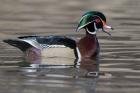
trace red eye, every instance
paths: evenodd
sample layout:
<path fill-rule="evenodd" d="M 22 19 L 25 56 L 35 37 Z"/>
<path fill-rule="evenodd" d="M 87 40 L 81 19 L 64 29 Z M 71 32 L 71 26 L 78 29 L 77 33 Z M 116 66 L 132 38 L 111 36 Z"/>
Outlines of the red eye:
<path fill-rule="evenodd" d="M 100 23 L 101 22 L 100 19 L 95 19 L 96 24 L 97 23 Z"/>

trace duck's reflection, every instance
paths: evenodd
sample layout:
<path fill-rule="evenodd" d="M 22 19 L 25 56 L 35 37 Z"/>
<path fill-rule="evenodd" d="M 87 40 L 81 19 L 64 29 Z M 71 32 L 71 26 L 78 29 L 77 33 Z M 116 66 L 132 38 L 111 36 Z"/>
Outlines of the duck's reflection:
<path fill-rule="evenodd" d="M 39 64 L 39 65 L 36 69 L 35 65 L 34 67 L 21 67 L 20 69 L 24 70 L 26 72 L 22 72 L 25 76 L 30 77 L 31 77 L 24 81 L 25 85 L 27 82 L 27 84 L 32 85 L 36 85 L 41 84 L 39 85 L 45 84 L 46 88 L 47 86 L 47 91 L 50 91 L 54 93 L 56 92 L 57 93 L 68 90 L 71 90 L 66 93 L 95 93 L 96 85 L 98 78 L 99 67 L 98 66 L 94 60 L 88 59 L 83 59 L 85 60 L 81 60 L 80 65 L 76 65 L 73 61 L 73 65 L 66 65 L 62 64 L 56 65 Z M 57 92 L 53 90 L 51 90 L 51 88 L 55 88 L 57 91 Z M 35 72 L 32 72 L 28 70 L 35 70 Z M 59 63 L 59 58 L 57 60 Z M 48 59 L 47 61 L 49 61 Z M 45 82 L 47 83 L 44 83 Z"/>
<path fill-rule="evenodd" d="M 35 60 L 34 60 L 30 63 L 34 63 L 35 64 L 29 64 L 29 62 L 22 62 L 22 65 L 19 66 L 21 66 L 20 70 L 23 72 L 34 72 L 40 74 L 42 74 L 47 75 L 45 74 L 61 75 L 77 77 L 85 77 L 96 78 L 100 75 L 98 74 L 99 72 L 99 66 L 98 62 L 92 59 L 86 58 L 87 59 L 82 59 L 79 63 L 78 59 L 67 58 L 55 57 L 53 58 L 47 58 L 46 60 L 44 59 L 46 62 L 37 62 L 38 60 L 39 59 Z M 33 62 L 35 62 L 39 63 L 40 64 L 36 64 Z M 25 64 L 27 63 L 28 65 Z M 63 58 L 63 62 L 62 60 Z"/>
<path fill-rule="evenodd" d="M 34 73 L 30 72 L 15 72 L 15 70 L 12 74 L 12 70 L 8 69 L 10 70 L 10 72 L 6 72 L 2 75 L 1 80 L 4 79 L 2 80 L 6 81 L 5 83 L 8 88 L 7 92 L 12 91 L 14 91 L 14 93 L 19 93 L 19 89 L 20 91 L 20 93 L 25 93 L 25 91 L 28 91 L 30 93 L 34 92 L 38 93 L 39 92 L 56 93 L 95 93 L 96 84 L 98 79 L 99 78 L 88 78 L 85 76 L 84 76 L 87 72 L 85 69 L 89 66 L 83 66 L 79 68 L 70 67 L 70 68 L 35 68 L 39 70 L 38 71 Z M 23 68 L 18 68 L 21 69 Z M 14 84 L 14 88 L 13 86 Z M 4 78 L 5 77 L 7 78 Z"/>
<path fill-rule="evenodd" d="M 26 65 L 25 67 L 21 67 L 17 68 L 21 71 L 17 71 L 17 70 L 12 73 L 12 69 L 9 69 L 9 71 L 4 73 L 1 78 L 6 81 L 6 86 L 9 88 L 7 92 L 16 90 L 15 91 L 14 93 L 18 93 L 20 89 L 20 93 L 24 93 L 26 91 L 30 92 L 30 93 L 34 91 L 34 92 L 38 93 L 39 92 L 44 92 L 46 91 L 52 93 L 95 93 L 96 86 L 98 78 L 98 69 L 99 71 L 98 65 L 95 60 L 89 59 L 82 59 L 79 65 L 75 64 L 76 62 L 76 60 L 72 62 L 72 60 L 68 59 L 66 60 L 70 62 L 66 62 L 65 61 L 65 65 L 60 62 L 59 58 L 55 58 L 55 62 L 56 60 L 57 64 L 60 63 L 59 65 L 53 65 L 55 64 L 50 65 L 39 63 L 41 62 L 34 61 L 40 64 L 30 64 L 30 68 Z M 71 65 L 67 65 L 67 63 L 70 63 L 71 62 L 71 63 Z M 50 59 L 46 60 L 48 62 L 49 60 Z M 8 77 L 9 78 L 4 78 L 4 77 Z M 14 89 L 13 86 L 12 86 L 14 83 Z M 53 59 L 52 57 L 51 61 Z M 24 62 L 23 62 L 24 64 L 26 63 Z M 73 66 L 72 64 L 73 62 Z M 33 87 L 34 86 L 36 87 Z"/>
<path fill-rule="evenodd" d="M 99 76 L 98 72 L 99 74 L 99 63 L 98 62 L 93 60 L 94 59 L 84 59 L 79 63 L 81 63 L 80 66 L 81 69 L 85 69 L 87 72 L 86 76 L 89 77 L 98 77 Z"/>

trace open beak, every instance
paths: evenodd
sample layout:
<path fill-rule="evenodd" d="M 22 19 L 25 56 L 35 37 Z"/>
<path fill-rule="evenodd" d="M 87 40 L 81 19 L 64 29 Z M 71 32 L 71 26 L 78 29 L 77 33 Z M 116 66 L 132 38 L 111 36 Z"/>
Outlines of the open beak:
<path fill-rule="evenodd" d="M 103 20 L 103 27 L 102 31 L 106 33 L 111 36 L 111 34 L 109 32 L 110 29 L 113 30 L 115 29 L 110 26 L 108 26 Z"/>

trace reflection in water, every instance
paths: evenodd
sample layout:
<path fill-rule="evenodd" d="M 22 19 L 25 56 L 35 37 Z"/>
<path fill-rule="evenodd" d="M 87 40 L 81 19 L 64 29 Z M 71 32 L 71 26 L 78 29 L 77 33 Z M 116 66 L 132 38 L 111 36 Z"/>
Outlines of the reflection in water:
<path fill-rule="evenodd" d="M 96 87 L 96 83 L 98 79 L 98 64 L 93 60 L 89 59 L 85 59 L 80 62 L 80 65 L 77 65 L 76 63 L 77 59 L 75 59 L 72 63 L 73 58 L 72 60 L 68 58 L 65 64 L 61 64 L 61 61 L 59 65 L 58 64 L 60 59 L 57 57 L 58 58 L 54 58 L 54 63 L 47 65 L 47 61 L 48 63 L 49 59 L 46 60 L 46 64 L 31 64 L 31 67 L 22 67 L 18 70 L 20 70 L 20 75 L 22 75 L 28 78 L 23 81 L 24 86 L 25 85 L 30 86 L 39 85 L 39 87 L 38 88 L 42 86 L 46 86 L 47 91 L 48 91 L 51 93 L 60 93 L 64 92 L 71 93 L 94 93 Z M 55 66 L 55 62 L 58 63 Z M 49 60 L 53 60 L 53 59 L 52 57 L 52 59 Z M 44 91 L 44 88 L 43 90 L 40 91 Z M 71 65 L 68 64 L 71 63 Z M 69 60 L 70 62 L 68 62 Z M 57 92 L 58 91 L 60 92 Z"/>
<path fill-rule="evenodd" d="M 65 65 L 67 66 L 61 65 L 51 65 L 43 64 L 37 65 L 35 66 L 37 67 L 22 67 L 1 69 L 2 73 L 0 78 L 0 82 L 4 82 L 6 83 L 1 83 L 0 86 L 7 86 L 7 88 L 7 89 L 9 89 L 2 92 L 19 93 L 20 90 L 20 93 L 30 92 L 34 92 L 36 93 L 41 92 L 43 93 L 47 91 L 47 93 L 94 93 L 95 91 L 96 85 L 98 78 L 94 72 L 97 72 L 98 69 L 97 66 L 94 61 L 87 59 L 84 60 L 80 62 L 82 63 L 78 66 L 73 65 Z M 36 65 L 35 64 L 33 64 L 34 66 Z"/>
<path fill-rule="evenodd" d="M 11 93 L 19 93 L 20 90 L 20 93 L 24 93 L 26 92 L 31 93 L 35 92 L 36 93 L 40 92 L 42 93 L 46 93 L 47 90 L 47 93 L 94 93 L 95 85 L 96 87 L 96 82 L 97 78 L 92 79 L 80 78 L 75 78 L 63 76 L 55 75 L 57 76 L 49 75 L 49 74 L 45 76 L 39 76 L 33 77 L 25 76 L 21 73 L 17 72 L 7 72 L 5 71 L 1 77 L 0 82 L 0 86 L 7 86 L 0 92 Z M 0 88 L 4 88 L 5 87 L 0 87 Z M 5 83 L 2 83 L 3 82 Z"/>
<path fill-rule="evenodd" d="M 92 77 L 98 77 L 99 68 L 99 64 L 97 64 L 97 62 L 91 59 L 82 59 L 79 63 L 79 60 L 77 59 L 68 58 L 64 57 L 66 58 L 56 57 L 57 58 L 53 57 L 55 58 L 47 58 L 43 60 L 46 60 L 46 62 L 37 62 L 40 63 L 41 64 L 29 64 L 29 67 L 28 65 L 27 67 L 25 63 L 29 63 L 27 62 L 22 62 L 23 64 L 21 68 L 21 71 L 26 72 L 49 72 L 51 74 L 68 74 L 72 76 L 87 76 L 85 75 Z M 33 62 L 30 63 L 34 63 L 35 60 L 36 63 L 38 60 L 37 58 L 37 61 L 35 59 Z M 65 59 L 62 61 L 60 60 Z M 24 68 L 24 63 L 25 65 L 25 66 Z M 68 73 L 71 72 L 73 73 Z M 55 61 L 52 61 L 53 60 Z"/>

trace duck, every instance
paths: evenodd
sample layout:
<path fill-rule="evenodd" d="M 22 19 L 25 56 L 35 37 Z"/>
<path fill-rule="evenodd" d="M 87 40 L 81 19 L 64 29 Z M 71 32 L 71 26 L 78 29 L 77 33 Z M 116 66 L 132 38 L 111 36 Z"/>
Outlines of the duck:
<path fill-rule="evenodd" d="M 98 64 L 99 60 L 100 46 L 98 40 L 97 35 L 96 35 L 98 31 L 101 31 L 107 33 L 108 35 L 112 35 L 109 33 L 109 29 L 113 29 L 112 27 L 107 25 L 106 19 L 105 15 L 101 12 L 97 11 L 89 11 L 85 13 L 84 13 L 81 18 L 76 29 L 76 32 L 84 31 L 80 29 L 84 29 L 85 31 L 85 36 L 81 37 L 80 39 L 76 40 L 70 37 L 64 36 L 23 36 L 19 37 L 16 39 L 6 39 L 2 41 L 8 44 L 18 48 L 24 53 L 24 57 L 25 61 L 26 62 L 30 64 L 43 64 L 41 63 L 45 58 L 46 60 L 44 61 L 49 62 L 46 64 L 51 65 L 73 65 L 73 64 L 78 66 L 80 65 L 84 67 L 86 65 L 81 65 L 86 62 L 89 63 L 90 63 L 91 60 L 95 60 Z M 72 59 L 73 61 L 74 62 L 70 63 L 64 58 Z M 62 58 L 62 60 L 56 59 L 55 58 L 60 57 Z M 58 62 L 54 62 L 55 60 L 60 61 Z M 47 61 L 45 61 L 49 59 L 51 60 Z M 69 63 L 64 63 L 67 62 Z"/>

